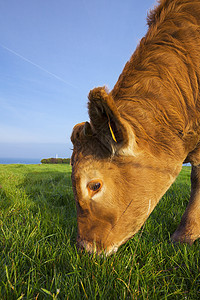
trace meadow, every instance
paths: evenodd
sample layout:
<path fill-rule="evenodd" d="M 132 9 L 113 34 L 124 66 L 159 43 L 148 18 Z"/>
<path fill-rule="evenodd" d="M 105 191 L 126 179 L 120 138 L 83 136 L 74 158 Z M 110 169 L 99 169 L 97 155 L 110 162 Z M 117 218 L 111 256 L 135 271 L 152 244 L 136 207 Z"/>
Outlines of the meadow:
<path fill-rule="evenodd" d="M 200 299 L 200 245 L 198 240 L 191 246 L 170 243 L 170 236 L 175 230 L 186 207 L 190 191 L 190 167 L 184 167 L 177 180 L 161 200 L 141 230 L 130 240 L 124 245 L 120 247 L 117 253 L 107 258 L 77 252 L 75 245 L 76 241 L 76 212 L 70 180 L 71 170 L 70 165 L 0 165 L 0 299 L 122 299 Z"/>

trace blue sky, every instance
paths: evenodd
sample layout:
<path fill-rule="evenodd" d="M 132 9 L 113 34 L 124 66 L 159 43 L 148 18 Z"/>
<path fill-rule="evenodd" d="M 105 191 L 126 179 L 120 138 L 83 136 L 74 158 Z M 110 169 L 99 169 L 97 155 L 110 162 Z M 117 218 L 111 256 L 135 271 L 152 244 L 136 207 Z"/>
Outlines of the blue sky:
<path fill-rule="evenodd" d="M 17 0 L 1 0 L 0 5 L 1 16 L 0 21 L 0 109 L 1 113 L 0 122 L 0 157 L 13 157 L 34 158 L 55 157 L 56 153 L 60 157 L 69 157 L 71 152 L 70 136 L 73 126 L 77 123 L 88 120 L 87 107 L 87 96 L 90 90 L 96 86 L 105 85 L 111 90 L 116 82 L 126 62 L 134 51 L 139 41 L 147 31 L 146 20 L 147 11 L 155 5 L 157 1 L 151 0 L 140 1 L 132 0 L 76 0 L 72 1 L 64 0 Z"/>

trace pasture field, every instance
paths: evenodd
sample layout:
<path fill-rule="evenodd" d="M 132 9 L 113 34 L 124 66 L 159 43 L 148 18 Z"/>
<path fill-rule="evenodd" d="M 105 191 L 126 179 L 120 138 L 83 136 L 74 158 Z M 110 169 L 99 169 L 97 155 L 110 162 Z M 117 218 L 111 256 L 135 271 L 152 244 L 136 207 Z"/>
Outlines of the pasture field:
<path fill-rule="evenodd" d="M 184 245 L 174 245 L 170 243 L 170 236 L 175 230 L 186 207 L 190 191 L 190 167 L 184 167 L 177 180 L 159 203 L 139 233 L 124 245 L 120 247 L 116 254 L 107 258 L 77 252 L 75 245 L 76 237 L 76 213 L 70 179 L 72 169 L 67 165 L 0 165 L 0 299 L 128 299 L 200 299 L 200 245 L 198 240 L 192 246 Z"/>

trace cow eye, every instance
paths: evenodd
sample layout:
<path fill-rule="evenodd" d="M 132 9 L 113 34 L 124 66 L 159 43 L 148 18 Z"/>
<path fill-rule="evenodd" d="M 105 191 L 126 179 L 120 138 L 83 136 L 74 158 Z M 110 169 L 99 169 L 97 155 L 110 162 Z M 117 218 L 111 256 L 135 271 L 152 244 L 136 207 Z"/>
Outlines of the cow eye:
<path fill-rule="evenodd" d="M 98 180 L 94 180 L 90 181 L 87 185 L 87 186 L 90 196 L 92 196 L 98 192 L 102 187 L 102 181 Z"/>
<path fill-rule="evenodd" d="M 101 185 L 99 182 L 97 183 L 90 183 L 89 185 L 89 189 L 93 191 L 98 191 L 100 189 Z"/>

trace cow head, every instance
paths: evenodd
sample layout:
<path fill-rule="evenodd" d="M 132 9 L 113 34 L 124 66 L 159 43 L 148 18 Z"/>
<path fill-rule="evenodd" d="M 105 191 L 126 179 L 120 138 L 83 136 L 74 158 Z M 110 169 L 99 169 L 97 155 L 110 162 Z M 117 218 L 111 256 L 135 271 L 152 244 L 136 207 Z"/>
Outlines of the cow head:
<path fill-rule="evenodd" d="M 84 247 L 89 252 L 95 252 L 100 253 L 103 249 L 106 254 L 116 252 L 119 246 L 132 237 L 141 227 L 159 200 L 175 179 L 180 170 L 181 165 L 171 168 L 169 161 L 156 157 L 138 143 L 139 138 L 135 134 L 131 123 L 126 115 L 120 113 L 111 95 L 106 92 L 105 88 L 96 88 L 90 92 L 88 106 L 90 119 L 90 123 L 87 122 L 78 124 L 74 127 L 71 139 L 74 146 L 73 152 L 71 160 L 72 166 L 72 182 L 77 210 L 78 232 L 77 242 L 80 247 Z"/>

